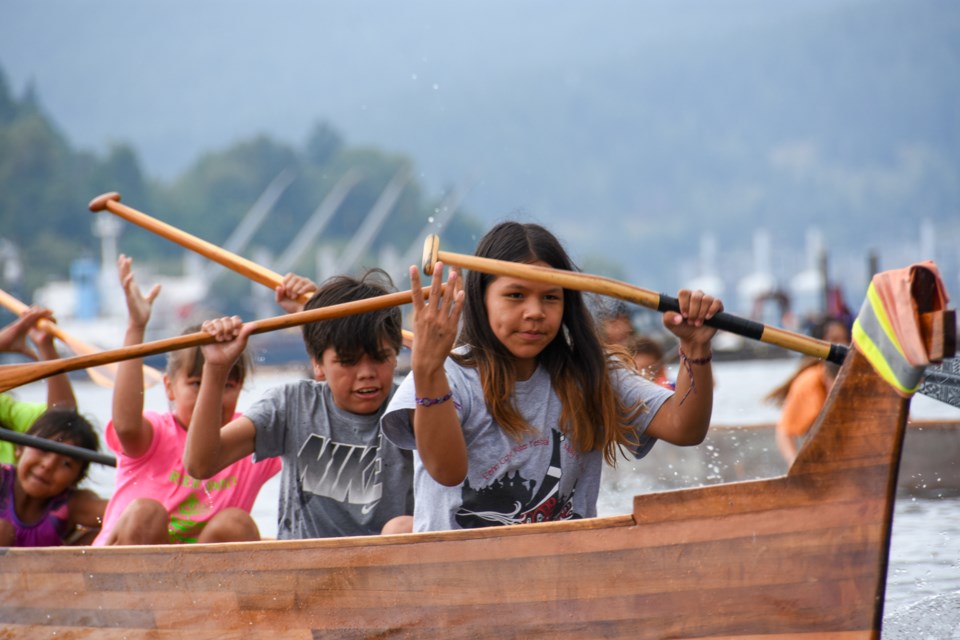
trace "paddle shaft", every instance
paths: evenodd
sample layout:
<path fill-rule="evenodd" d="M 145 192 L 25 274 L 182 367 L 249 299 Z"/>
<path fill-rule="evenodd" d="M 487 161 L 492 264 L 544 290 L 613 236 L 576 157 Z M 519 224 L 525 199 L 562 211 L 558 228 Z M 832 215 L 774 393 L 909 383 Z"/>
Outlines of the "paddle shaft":
<path fill-rule="evenodd" d="M 116 459 L 112 456 L 69 444 L 14 431 L 0 428 L 0 439 L 19 445 L 49 451 L 85 461 L 116 467 Z"/>
<path fill-rule="evenodd" d="M 441 261 L 446 264 L 500 276 L 514 277 L 558 285 L 568 289 L 591 292 L 629 301 L 660 312 L 679 311 L 679 303 L 676 298 L 661 294 L 606 277 L 561 270 L 539 266 L 441 251 L 436 248 L 439 239 L 432 235 L 425 244 L 423 271 L 428 275 L 432 273 L 432 262 Z M 721 311 L 706 322 L 712 326 L 739 335 L 839 364 L 844 360 L 849 347 L 831 343 L 743 318 Z"/>
<path fill-rule="evenodd" d="M 119 217 L 197 253 L 252 280 L 269 288 L 274 289 L 282 283 L 282 276 L 258 264 L 152 217 L 120 202 L 120 193 L 110 192 L 97 197 L 90 202 L 89 207 L 92 212 L 107 210 Z M 299 301 L 306 304 L 312 294 L 304 294 Z"/>
<path fill-rule="evenodd" d="M 126 220 L 220 264 L 225 267 L 271 289 L 275 289 L 282 284 L 283 279 L 281 275 L 258 264 L 152 217 L 120 202 L 120 194 L 111 192 L 99 196 L 90 202 L 89 207 L 92 212 L 106 210 Z M 409 331 L 403 330 L 404 344 L 411 345 L 413 337 Z M 306 304 L 311 298 L 314 292 L 307 292 L 298 299 L 301 304 Z"/>
<path fill-rule="evenodd" d="M 201 331 L 193 333 L 81 356 L 32 363 L 0 366 L 0 392 L 47 377 L 84 368 L 143 357 L 216 342 L 215 337 L 205 332 Z M 413 296 L 409 290 L 360 300 L 254 321 L 256 334 L 294 327 L 313 322 L 332 319 L 410 303 Z"/>

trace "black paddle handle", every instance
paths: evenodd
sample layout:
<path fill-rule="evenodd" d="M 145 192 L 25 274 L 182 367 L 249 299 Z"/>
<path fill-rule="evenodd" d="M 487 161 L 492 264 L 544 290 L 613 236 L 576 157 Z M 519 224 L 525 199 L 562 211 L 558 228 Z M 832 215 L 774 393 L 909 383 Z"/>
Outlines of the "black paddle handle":
<path fill-rule="evenodd" d="M 24 446 L 40 449 L 95 463 L 116 467 L 116 460 L 112 456 L 72 445 L 6 429 L 0 428 L 0 439 Z"/>
<path fill-rule="evenodd" d="M 724 312 L 720 312 L 705 322 L 708 325 L 737 335 L 771 344 L 779 344 L 770 336 L 764 336 L 768 325 Z M 804 342 L 809 342 L 809 350 L 804 353 L 838 364 L 842 364 L 848 352 L 848 347 L 842 345 L 829 343 L 803 336 Z M 659 303 L 657 309 L 660 313 L 668 311 L 679 312 L 679 302 L 677 298 L 663 294 L 659 294 Z"/>

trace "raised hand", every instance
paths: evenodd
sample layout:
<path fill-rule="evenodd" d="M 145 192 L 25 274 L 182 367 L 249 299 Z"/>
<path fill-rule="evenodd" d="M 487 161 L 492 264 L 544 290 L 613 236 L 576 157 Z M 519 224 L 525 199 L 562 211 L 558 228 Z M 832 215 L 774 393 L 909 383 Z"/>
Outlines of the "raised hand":
<path fill-rule="evenodd" d="M 275 301 L 288 313 L 300 312 L 303 308 L 303 302 L 300 300 L 307 294 L 311 294 L 317 290 L 317 286 L 310 278 L 293 273 L 287 273 L 283 278 L 282 282 L 275 290 Z"/>
<path fill-rule="evenodd" d="M 36 324 L 30 328 L 28 335 L 30 339 L 36 346 L 37 354 L 45 359 L 53 359 L 58 357 L 55 344 L 55 338 L 53 334 L 40 328 Z M 52 317 L 47 317 L 47 319 L 53 321 Z"/>
<path fill-rule="evenodd" d="M 53 314 L 52 310 L 36 306 L 31 306 L 16 320 L 9 324 L 0 331 L 0 351 L 7 352 L 20 353 L 34 360 L 38 358 L 37 354 L 29 344 L 27 338 L 31 336 L 31 331 L 35 330 L 40 333 L 47 333 L 34 328 L 41 319 L 52 320 Z"/>
<path fill-rule="evenodd" d="M 136 282 L 132 269 L 133 259 L 121 253 L 117 263 L 120 282 L 124 290 L 130 323 L 142 327 L 146 326 L 150 318 L 153 303 L 161 291 L 161 284 L 155 284 L 145 297 Z"/>
<path fill-rule="evenodd" d="M 442 369 L 443 363 L 453 346 L 458 333 L 458 327 L 464 299 L 461 277 L 457 269 L 451 268 L 447 283 L 442 282 L 443 263 L 437 261 L 429 290 L 429 303 L 425 298 L 418 268 L 414 266 L 410 269 L 412 299 L 414 314 L 414 335 L 411 363 L 413 370 L 432 371 Z"/>

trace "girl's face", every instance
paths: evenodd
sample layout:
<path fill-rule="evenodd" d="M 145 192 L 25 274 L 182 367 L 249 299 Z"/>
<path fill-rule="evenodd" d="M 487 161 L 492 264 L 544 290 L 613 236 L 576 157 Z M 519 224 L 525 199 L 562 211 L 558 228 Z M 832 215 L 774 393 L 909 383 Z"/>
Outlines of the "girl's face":
<path fill-rule="evenodd" d="M 189 375 L 181 371 L 174 374 L 172 378 L 165 374 L 163 379 L 167 397 L 172 404 L 172 411 L 179 422 L 185 429 L 189 426 L 197 399 L 200 386 L 201 377 Z M 221 426 L 230 421 L 235 413 L 242 385 L 238 380 L 228 380 L 225 386 L 222 399 L 222 407 Z"/>
<path fill-rule="evenodd" d="M 517 372 L 520 379 L 528 379 L 536 369 L 538 356 L 557 335 L 562 325 L 563 307 L 563 289 L 559 286 L 535 282 L 512 277 L 500 276 L 490 282 L 485 293 L 485 305 L 490 327 L 494 334 L 516 359 Z M 548 266 L 541 261 L 534 264 Z"/>
<path fill-rule="evenodd" d="M 73 485 L 78 481 L 82 468 L 82 463 L 70 457 L 30 447 L 22 447 L 16 469 L 17 479 L 24 493 L 34 499 L 43 500 L 52 499 Z M 77 444 L 71 442 L 67 444 Z"/>

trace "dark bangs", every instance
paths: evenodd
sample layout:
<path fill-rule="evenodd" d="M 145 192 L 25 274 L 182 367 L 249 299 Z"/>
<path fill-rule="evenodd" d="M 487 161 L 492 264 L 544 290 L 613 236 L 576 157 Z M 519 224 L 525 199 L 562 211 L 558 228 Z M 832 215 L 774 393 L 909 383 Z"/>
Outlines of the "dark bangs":
<path fill-rule="evenodd" d="M 357 362 L 365 354 L 382 361 L 388 356 L 381 348 L 384 341 L 398 353 L 402 346 L 402 316 L 399 307 L 390 307 L 306 324 L 302 328 L 306 351 L 315 361 L 320 362 L 325 350 L 331 347 L 335 349 L 338 359 L 345 364 Z M 304 309 L 314 309 L 383 296 L 395 292 L 390 276 L 380 269 L 370 269 L 359 279 L 348 276 L 335 276 L 323 282 Z"/>

